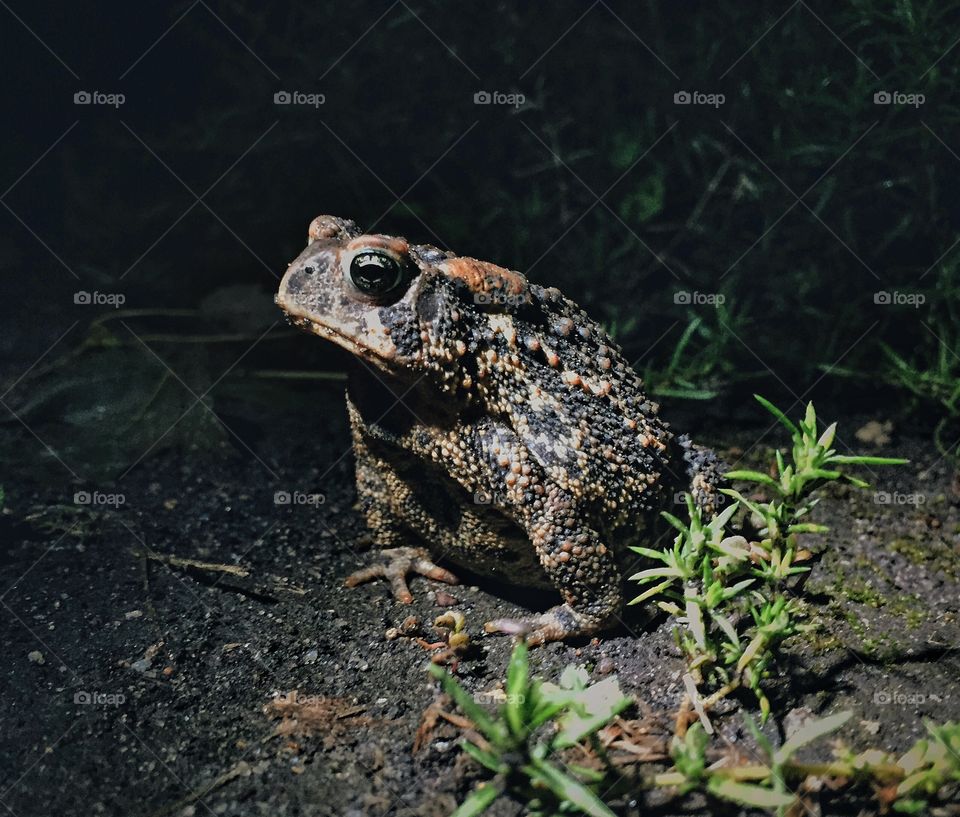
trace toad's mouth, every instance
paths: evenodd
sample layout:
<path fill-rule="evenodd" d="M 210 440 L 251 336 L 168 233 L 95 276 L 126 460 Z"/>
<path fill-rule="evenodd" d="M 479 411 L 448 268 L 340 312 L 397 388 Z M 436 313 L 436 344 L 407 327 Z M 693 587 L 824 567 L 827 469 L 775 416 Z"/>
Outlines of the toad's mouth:
<path fill-rule="evenodd" d="M 294 306 L 277 299 L 278 304 L 284 311 L 290 323 L 338 345 L 356 357 L 372 364 L 386 373 L 396 374 L 399 366 L 391 359 L 396 350 L 388 337 L 358 326 L 353 327 L 358 331 L 348 332 L 334 323 L 321 322 L 299 310 Z M 369 340 L 367 344 L 360 342 L 359 338 Z"/>

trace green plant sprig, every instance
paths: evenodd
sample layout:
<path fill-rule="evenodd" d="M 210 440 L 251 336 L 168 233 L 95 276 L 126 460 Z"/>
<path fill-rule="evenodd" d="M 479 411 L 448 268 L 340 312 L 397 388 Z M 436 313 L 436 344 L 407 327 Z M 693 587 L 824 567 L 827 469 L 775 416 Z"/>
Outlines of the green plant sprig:
<path fill-rule="evenodd" d="M 508 667 L 505 702 L 493 714 L 476 702 L 446 670 L 432 663 L 428 669 L 471 721 L 476 731 L 468 731 L 461 743 L 464 752 L 494 776 L 474 789 L 453 815 L 465 817 L 481 814 L 502 794 L 509 793 L 525 804 L 531 814 L 543 817 L 574 812 L 603 817 L 614 815 L 598 793 L 611 791 L 611 764 L 600 770 L 560 762 L 557 753 L 588 741 L 596 751 L 598 732 L 631 702 L 621 694 L 615 676 L 590 686 L 585 669 L 569 665 L 561 675 L 558 686 L 530 677 L 525 644 L 516 645 Z M 809 762 L 796 759 L 799 751 L 836 732 L 850 720 L 854 713 L 847 710 L 807 723 L 776 748 L 747 714 L 743 718 L 759 749 L 754 763 L 709 762 L 710 738 L 701 723 L 694 723 L 683 736 L 675 735 L 669 747 L 673 765 L 668 771 L 633 778 L 629 785 L 638 789 L 669 788 L 684 796 L 695 791 L 743 806 L 785 815 L 798 804 L 794 785 L 811 776 L 871 787 L 883 806 L 908 814 L 921 814 L 952 785 L 960 784 L 960 723 L 926 724 L 928 735 L 899 756 L 873 748 L 857 753 L 840 743 L 834 747 L 832 760 Z"/>
<path fill-rule="evenodd" d="M 906 460 L 882 457 L 839 455 L 832 446 L 836 436 L 837 423 L 819 430 L 814 405 L 808 404 L 803 419 L 795 423 L 770 402 L 757 394 L 756 399 L 787 429 L 793 442 L 789 461 L 777 450 L 771 474 L 749 470 L 729 471 L 727 478 L 753 484 L 769 496 L 766 500 L 753 499 L 734 489 L 722 488 L 722 493 L 735 501 L 708 522 L 687 495 L 688 522 L 666 512 L 662 516 L 678 531 L 672 547 L 661 551 L 637 546 L 631 549 L 659 564 L 629 577 L 645 588 L 631 604 L 652 600 L 678 622 L 673 631 L 697 686 L 705 685 L 707 696 L 702 701 L 706 709 L 742 685 L 750 689 L 756 697 L 764 720 L 770 715 L 770 704 L 760 685 L 768 675 L 783 641 L 808 628 L 803 622 L 803 602 L 791 591 L 790 580 L 810 569 L 797 563 L 805 556 L 797 541 L 800 534 L 825 532 L 827 527 L 809 521 L 809 515 L 820 499 L 812 495 L 826 483 L 843 479 L 862 489 L 869 484 L 840 470 L 847 465 L 902 465 Z M 755 517 L 756 538 L 752 541 L 731 524 L 741 506 Z"/>
<path fill-rule="evenodd" d="M 507 672 L 506 701 L 492 714 L 472 698 L 454 677 L 439 665 L 431 664 L 429 670 L 475 726 L 476 732 L 461 742 L 462 750 L 494 775 L 493 779 L 477 787 L 455 813 L 454 817 L 480 814 L 507 790 L 528 803 L 533 813 L 547 815 L 574 810 L 595 817 L 614 817 L 597 793 L 597 786 L 604 778 L 604 774 L 595 770 L 559 763 L 557 754 L 594 735 L 632 702 L 620 693 L 617 679 L 612 676 L 592 685 L 583 667 L 569 666 L 561 675 L 558 685 L 529 677 L 528 647 L 520 640 L 514 648 Z"/>

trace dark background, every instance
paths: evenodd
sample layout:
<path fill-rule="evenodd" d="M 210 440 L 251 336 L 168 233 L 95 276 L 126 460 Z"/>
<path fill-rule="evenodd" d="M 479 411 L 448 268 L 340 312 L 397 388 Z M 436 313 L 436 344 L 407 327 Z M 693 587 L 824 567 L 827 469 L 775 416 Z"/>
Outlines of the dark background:
<path fill-rule="evenodd" d="M 757 390 L 788 404 L 808 395 L 878 411 L 939 432 L 945 447 L 953 442 L 957 397 L 958 115 L 955 87 L 960 3 L 456 3 L 253 4 L 200 2 L 83 8 L 23 5 L 2 9 L 7 102 L 3 144 L 3 373 L 9 386 L 66 331 L 66 336 L 3 400 L 54 451 L 105 429 L 114 448 L 117 422 L 137 416 L 136 444 L 97 462 L 72 465 L 77 476 L 114 472 L 170 424 L 158 378 L 181 378 L 199 395 L 243 357 L 204 399 L 223 419 L 259 388 L 280 400 L 290 381 L 245 375 L 251 369 L 338 370 L 340 354 L 277 327 L 250 349 L 277 316 L 269 300 L 285 264 L 301 250 L 309 220 L 322 212 L 519 269 L 537 281 L 558 285 L 610 328 L 660 396 L 705 400 L 700 410 L 725 421 L 754 410 L 748 395 Z M 123 295 L 125 308 L 157 314 L 121 316 L 110 306 L 74 304 L 78 291 Z M 122 106 L 73 104 L 73 95 L 82 90 L 125 95 Z M 473 104 L 479 90 L 524 94 L 522 106 Z M 275 92 L 323 93 L 322 106 L 273 104 Z M 674 104 L 681 90 L 725 95 L 720 106 Z M 924 95 L 923 104 L 874 104 L 881 91 Z M 193 413 L 158 445 L 176 444 Z M 14 417 L 6 417 L 31 447 L 38 444 Z M 238 434 L 255 437 L 264 415 Z M 45 367 L 72 353 L 70 367 Z"/>
<path fill-rule="evenodd" d="M 883 491 L 930 504 L 887 504 L 870 492 L 833 492 L 816 512 L 831 528 L 809 587 L 823 620 L 770 682 L 774 711 L 854 709 L 881 732 L 848 731 L 850 745 L 902 751 L 923 733 L 922 719 L 956 720 L 957 482 L 955 460 L 960 415 L 958 71 L 960 2 L 443 2 L 58 4 L 0 0 L 3 124 L 0 140 L 0 617 L 6 661 L 0 674 L 0 803 L 13 814 L 107 815 L 216 814 L 449 814 L 475 781 L 450 747 L 411 754 L 413 736 L 435 694 L 422 675 L 427 654 L 409 639 L 384 640 L 412 611 L 428 623 L 439 611 L 429 582 L 414 581 L 415 607 L 394 604 L 383 585 L 347 590 L 342 578 L 365 562 L 342 393 L 346 354 L 287 326 L 271 299 L 286 265 L 304 247 L 308 222 L 321 212 L 513 268 L 564 290 L 609 328 L 664 405 L 663 415 L 735 464 L 764 469 L 786 436 L 750 396 L 759 391 L 796 417 L 813 397 L 822 425 L 839 418 L 838 449 L 910 458 L 909 467 L 862 474 Z M 536 673 L 554 679 L 568 663 L 611 664 L 628 691 L 673 724 L 683 663 L 663 620 L 584 645 L 555 644 L 531 654 Z M 264 705 L 275 693 L 298 689 L 370 718 L 294 742 L 274 739 Z M 476 582 L 453 588 L 474 632 L 484 620 L 546 608 L 553 600 Z M 462 673 L 476 693 L 502 679 L 510 640 L 488 637 Z M 168 568 L 169 556 L 250 569 L 245 578 Z M 273 103 L 280 91 L 325 95 L 321 106 Z M 474 104 L 478 91 L 524 95 L 523 105 Z M 122 106 L 73 103 L 82 91 L 125 95 Z M 724 95 L 722 105 L 675 104 L 680 91 Z M 890 692 L 924 694 L 921 708 L 879 705 Z M 277 503 L 279 491 L 324 496 L 321 506 Z M 891 423 L 890 439 L 853 434 L 871 419 Z M 922 104 L 874 102 L 881 92 L 923 96 Z M 83 703 L 90 691 L 122 698 L 119 705 Z"/>

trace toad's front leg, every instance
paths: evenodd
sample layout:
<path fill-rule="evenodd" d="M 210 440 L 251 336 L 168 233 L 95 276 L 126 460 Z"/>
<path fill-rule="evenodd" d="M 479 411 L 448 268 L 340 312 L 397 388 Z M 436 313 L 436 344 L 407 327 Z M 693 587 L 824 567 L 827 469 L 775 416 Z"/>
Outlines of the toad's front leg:
<path fill-rule="evenodd" d="M 542 506 L 531 511 L 528 518 L 527 530 L 543 568 L 565 602 L 540 615 L 529 619 L 500 619 L 486 623 L 486 631 L 525 635 L 529 646 L 576 636 L 590 635 L 609 627 L 615 622 L 623 604 L 620 573 L 612 552 L 603 542 L 599 534 L 579 519 L 576 504 L 571 496 L 556 486 L 546 486 Z"/>
<path fill-rule="evenodd" d="M 381 549 L 374 563 L 349 575 L 344 584 L 351 588 L 360 584 L 382 578 L 389 581 L 396 600 L 407 605 L 414 601 L 407 583 L 407 575 L 415 574 L 450 584 L 458 584 L 458 579 L 454 574 L 432 562 L 429 552 L 423 548 L 403 546 L 409 534 L 404 532 L 394 508 L 395 502 L 414 507 L 413 495 L 409 487 L 389 464 L 372 453 L 364 436 L 359 416 L 352 404 L 349 405 L 356 461 L 356 475 L 359 504 L 365 513 L 369 533 L 375 544 Z"/>

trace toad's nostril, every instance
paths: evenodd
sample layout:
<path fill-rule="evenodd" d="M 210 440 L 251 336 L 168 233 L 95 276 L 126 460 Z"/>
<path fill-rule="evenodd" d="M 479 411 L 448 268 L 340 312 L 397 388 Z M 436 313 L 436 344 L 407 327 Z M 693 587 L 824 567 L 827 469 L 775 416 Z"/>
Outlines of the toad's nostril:
<path fill-rule="evenodd" d="M 313 275 L 315 271 L 315 267 L 308 265 L 303 267 L 303 272 L 307 275 Z"/>

